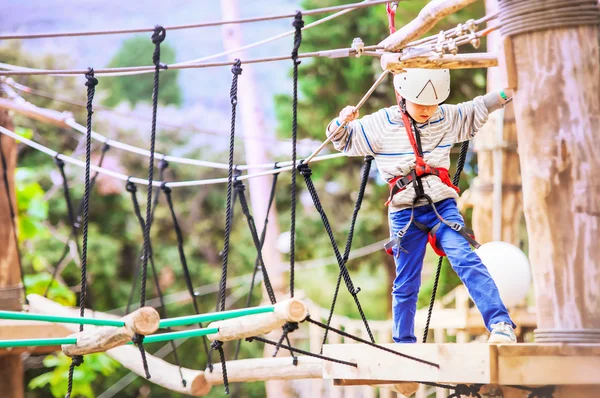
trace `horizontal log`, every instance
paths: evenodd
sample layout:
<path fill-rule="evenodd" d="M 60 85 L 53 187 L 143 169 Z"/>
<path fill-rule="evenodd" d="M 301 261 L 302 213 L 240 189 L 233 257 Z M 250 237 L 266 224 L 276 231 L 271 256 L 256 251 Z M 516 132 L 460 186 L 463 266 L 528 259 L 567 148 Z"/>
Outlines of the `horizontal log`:
<path fill-rule="evenodd" d="M 72 119 L 72 114 L 67 112 L 61 112 L 40 108 L 26 101 L 14 101 L 0 97 L 0 109 L 5 109 L 13 111 L 33 119 L 62 128 L 70 128 L 66 123 L 67 119 Z"/>
<path fill-rule="evenodd" d="M 122 318 L 125 323 L 124 327 L 100 327 L 88 329 L 69 336 L 77 338 L 77 344 L 62 345 L 62 352 L 69 356 L 89 354 L 99 352 L 104 352 L 112 348 L 126 344 L 130 342 L 135 334 L 148 335 L 153 333 L 158 330 L 160 317 L 157 311 L 151 307 L 142 307 Z"/>
<path fill-rule="evenodd" d="M 406 44 L 424 34 L 432 28 L 442 19 L 455 12 L 476 1 L 474 0 L 435 0 L 428 3 L 419 13 L 417 17 L 378 44 L 384 47 L 385 51 L 398 51 Z"/>
<path fill-rule="evenodd" d="M 225 362 L 229 382 L 250 382 L 272 380 L 285 380 L 308 379 L 322 378 L 323 372 L 323 361 L 317 358 L 300 356 L 298 359 L 298 365 L 293 365 L 291 357 L 266 358 L 248 359 Z M 212 372 L 205 370 L 205 377 L 208 383 L 212 385 L 223 384 L 222 369 L 220 364 L 214 364 Z"/>
<path fill-rule="evenodd" d="M 218 333 L 206 336 L 212 341 L 225 341 L 236 340 L 268 333 L 281 327 L 287 322 L 298 322 L 302 321 L 307 317 L 308 313 L 306 305 L 298 299 L 293 298 L 275 304 L 274 312 L 261 314 L 250 315 L 232 319 L 209 323 L 208 328 L 215 328 L 220 329 Z"/>
<path fill-rule="evenodd" d="M 409 68 L 441 69 L 439 68 L 452 69 L 485 68 L 498 66 L 498 59 L 496 55 L 492 53 L 470 53 L 453 55 L 448 53 L 440 57 L 437 53 L 409 58 L 403 61 L 401 59 L 402 54 L 395 54 L 387 53 L 382 55 L 380 60 L 382 68 L 391 70 L 393 72 L 398 72 L 404 69 Z"/>

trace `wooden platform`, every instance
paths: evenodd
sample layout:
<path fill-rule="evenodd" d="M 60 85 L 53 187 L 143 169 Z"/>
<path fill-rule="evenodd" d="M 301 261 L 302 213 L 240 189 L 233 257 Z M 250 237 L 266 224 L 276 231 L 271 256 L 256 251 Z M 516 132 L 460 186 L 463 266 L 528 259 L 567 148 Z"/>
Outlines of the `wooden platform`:
<path fill-rule="evenodd" d="M 439 368 L 395 355 L 364 344 L 346 344 L 324 345 L 324 355 L 338 359 L 358 363 L 357 368 L 328 361 L 324 362 L 324 379 L 333 379 L 336 385 L 361 385 L 390 384 L 406 381 L 419 381 L 455 384 L 483 384 L 540 386 L 545 385 L 600 385 L 600 344 L 589 345 L 571 344 L 529 344 L 495 345 L 480 343 L 468 343 L 466 344 L 384 344 L 387 348 L 438 364 Z"/>
<path fill-rule="evenodd" d="M 37 321 L 35 321 L 0 320 L 0 340 L 34 339 L 45 338 L 59 338 L 66 337 L 74 332 L 63 325 Z M 0 356 L 6 354 L 11 354 L 27 352 L 33 354 L 45 354 L 60 350 L 60 346 L 47 346 L 43 347 L 20 347 L 8 349 L 0 349 Z"/>

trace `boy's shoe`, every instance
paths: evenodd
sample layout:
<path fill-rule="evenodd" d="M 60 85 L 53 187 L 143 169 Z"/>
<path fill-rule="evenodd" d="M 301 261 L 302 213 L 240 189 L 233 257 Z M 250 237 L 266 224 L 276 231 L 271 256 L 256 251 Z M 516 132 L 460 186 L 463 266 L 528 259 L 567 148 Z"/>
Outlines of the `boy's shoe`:
<path fill-rule="evenodd" d="M 514 330 L 511 325 L 505 322 L 500 322 L 492 325 L 492 330 L 490 336 L 487 343 L 516 343 L 517 341 L 516 336 Z"/>

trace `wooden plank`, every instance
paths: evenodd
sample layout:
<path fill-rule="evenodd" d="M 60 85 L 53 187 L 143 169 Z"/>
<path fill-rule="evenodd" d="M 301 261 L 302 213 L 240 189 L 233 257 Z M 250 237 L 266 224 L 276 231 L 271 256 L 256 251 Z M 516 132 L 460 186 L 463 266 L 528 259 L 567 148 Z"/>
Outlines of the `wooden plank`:
<path fill-rule="evenodd" d="M 438 54 L 432 53 L 426 55 L 408 58 L 403 61 L 400 60 L 401 54 L 390 53 L 381 55 L 380 63 L 383 70 L 387 69 L 396 72 L 406 68 L 415 68 L 438 69 L 442 68 L 451 69 L 459 69 L 482 68 L 493 67 L 498 66 L 498 57 L 492 53 L 483 53 L 447 54 L 440 56 Z"/>
<path fill-rule="evenodd" d="M 374 380 L 385 380 L 386 384 L 403 381 L 423 381 L 457 383 L 478 383 L 485 384 L 490 382 L 490 346 L 486 344 L 384 344 L 387 348 L 439 364 L 439 368 L 395 355 L 367 345 L 359 344 L 351 345 L 325 345 L 323 354 L 331 357 L 358 363 L 357 368 L 330 362 L 324 363 L 324 379 L 344 379 L 348 380 L 357 379 L 368 381 L 364 384 L 374 384 Z"/>
<path fill-rule="evenodd" d="M 61 338 L 72 334 L 71 330 L 63 325 L 46 322 L 36 321 L 1 320 L 0 321 L 0 340 L 6 340 L 48 338 Z"/>

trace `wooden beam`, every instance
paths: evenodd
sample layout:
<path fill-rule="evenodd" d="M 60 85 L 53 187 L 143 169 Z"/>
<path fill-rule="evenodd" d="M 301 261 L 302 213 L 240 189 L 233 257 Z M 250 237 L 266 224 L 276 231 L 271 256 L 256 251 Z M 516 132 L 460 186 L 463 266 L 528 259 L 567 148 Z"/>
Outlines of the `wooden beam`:
<path fill-rule="evenodd" d="M 68 112 L 59 112 L 52 110 L 40 108 L 26 101 L 16 101 L 3 98 L 0 98 L 0 109 L 10 110 L 16 112 L 25 116 L 45 123 L 54 125 L 61 128 L 69 128 L 65 121 L 73 118 L 72 114 Z"/>
<path fill-rule="evenodd" d="M 355 385 L 394 384 L 413 381 L 436 382 L 457 384 L 540 385 L 600 385 L 600 344 L 585 345 L 581 344 L 568 345 L 564 344 L 529 344 L 495 345 L 470 343 L 466 344 L 386 344 L 385 346 L 394 350 L 439 364 L 439 369 L 385 352 L 373 347 L 359 344 L 343 345 L 325 345 L 324 355 L 347 361 L 352 361 L 358 364 L 356 368 L 329 362 L 324 363 L 324 378 L 337 380 L 337 385 Z"/>
<path fill-rule="evenodd" d="M 0 340 L 32 339 L 49 338 L 61 338 L 66 337 L 73 332 L 62 325 L 36 321 L 0 320 Z M 44 346 L 42 347 L 21 347 L 0 349 L 0 356 L 7 354 L 17 354 L 26 353 L 38 355 L 45 354 L 60 350 L 60 346 Z"/>
<path fill-rule="evenodd" d="M 229 382 L 248 382 L 272 380 L 320 379 L 322 379 L 323 371 L 323 361 L 317 358 L 300 356 L 298 359 L 298 364 L 294 365 L 291 357 L 265 358 L 247 359 L 226 362 L 226 366 Z M 205 370 L 204 376 L 209 384 L 214 385 L 218 385 L 223 383 L 221 364 L 214 364 L 212 372 Z"/>
<path fill-rule="evenodd" d="M 287 322 L 299 322 L 307 318 L 308 312 L 306 305 L 295 297 L 275 304 L 275 311 L 271 313 L 267 313 L 245 316 L 227 320 L 213 322 L 208 325 L 208 328 L 218 328 L 220 332 L 206 336 L 212 341 L 225 341 L 236 340 L 268 333 L 281 327 Z"/>
<path fill-rule="evenodd" d="M 146 335 L 154 333 L 159 327 L 160 316 L 154 308 L 150 307 L 142 307 L 129 314 L 121 319 L 126 322 L 124 327 L 102 327 L 90 328 L 69 336 L 77 338 L 77 344 L 62 345 L 62 352 L 69 356 L 84 355 L 99 352 L 104 352 L 112 348 L 129 343 L 135 334 Z"/>
<path fill-rule="evenodd" d="M 453 69 L 478 68 L 485 68 L 498 66 L 498 59 L 496 55 L 492 53 L 470 53 L 453 55 L 448 53 L 440 57 L 436 54 L 427 55 L 410 58 L 403 61 L 401 60 L 402 54 L 396 54 L 388 53 L 382 55 L 380 62 L 382 69 L 388 69 L 397 72 L 406 68 L 415 68 L 438 69 L 442 68 Z"/>
<path fill-rule="evenodd" d="M 474 0 L 434 0 L 427 4 L 419 13 L 417 17 L 384 40 L 379 45 L 384 47 L 385 51 L 398 51 L 406 44 L 424 34 L 432 28 L 442 19 L 455 12 L 476 1 Z"/>
<path fill-rule="evenodd" d="M 150 381 L 167 389 L 184 394 L 195 396 L 203 396 L 211 390 L 204 377 L 205 372 L 186 368 L 180 368 L 152 355 L 146 353 L 149 369 L 152 376 Z M 120 346 L 107 350 L 106 354 L 120 363 L 125 367 L 142 377 L 146 377 L 139 351 L 135 346 Z M 71 316 L 77 316 L 79 312 L 76 308 L 65 307 L 41 296 L 32 294 L 28 296 L 30 311 L 41 314 Z M 86 311 L 86 316 L 109 319 L 119 319 L 119 317 L 95 311 Z M 79 326 L 75 324 L 61 324 L 66 328 L 74 332 L 78 332 Z M 182 385 L 179 373 L 180 369 L 186 381 L 186 386 Z"/>

